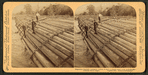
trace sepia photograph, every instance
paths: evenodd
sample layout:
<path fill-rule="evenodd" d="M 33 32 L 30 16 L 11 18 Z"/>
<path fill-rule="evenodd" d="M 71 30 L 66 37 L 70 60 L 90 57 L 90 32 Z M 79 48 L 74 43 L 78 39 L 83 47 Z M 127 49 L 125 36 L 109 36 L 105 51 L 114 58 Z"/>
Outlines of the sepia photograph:
<path fill-rule="evenodd" d="M 102 2 L 96 1 L 98 2 L 7 2 L 3 3 L 3 71 L 7 73 L 66 73 L 64 72 L 71 73 L 122 73 L 139 73 L 144 72 L 146 67 L 145 58 L 145 50 L 145 16 L 145 4 L 142 2 Z"/>
<path fill-rule="evenodd" d="M 118 3 L 91 3 L 80 6 L 76 9 L 75 14 L 75 55 L 74 53 L 75 61 L 75 67 L 89 67 L 108 68 L 115 68 L 113 67 L 120 68 L 135 68 L 137 65 L 137 53 L 136 46 L 137 48 L 136 41 L 136 28 L 137 30 L 136 23 L 136 13 L 135 9 L 131 6 L 126 4 Z"/>
<path fill-rule="evenodd" d="M 12 48 L 11 63 L 12 67 L 17 68 L 29 68 L 40 67 L 38 68 L 45 67 L 74 67 L 74 21 L 73 10 L 68 6 L 63 4 L 51 3 L 47 3 L 37 2 L 35 3 L 27 3 L 19 5 L 14 8 L 12 14 L 12 33 L 11 31 L 12 37 Z"/>

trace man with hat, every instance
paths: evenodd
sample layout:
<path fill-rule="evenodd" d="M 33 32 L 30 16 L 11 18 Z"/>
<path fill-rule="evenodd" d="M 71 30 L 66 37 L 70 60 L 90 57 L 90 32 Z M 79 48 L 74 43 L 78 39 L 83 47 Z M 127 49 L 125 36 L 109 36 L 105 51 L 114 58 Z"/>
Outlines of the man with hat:
<path fill-rule="evenodd" d="M 32 26 L 33 34 L 35 34 L 35 29 L 34 31 L 36 24 L 36 23 L 32 18 Z"/>
<path fill-rule="evenodd" d="M 98 17 L 99 23 L 101 23 L 101 16 L 103 15 L 99 14 Z"/>
<path fill-rule="evenodd" d="M 95 34 L 97 34 L 97 30 L 98 24 L 94 19 L 94 28 Z"/>
<path fill-rule="evenodd" d="M 88 38 L 88 34 L 87 36 L 88 30 L 88 26 L 86 25 L 84 25 L 85 35 L 86 38 Z"/>
<path fill-rule="evenodd" d="M 24 36 L 25 39 L 26 37 L 25 33 L 26 31 L 26 26 L 24 25 L 22 25 L 22 28 L 24 33 L 23 37 Z"/>
<path fill-rule="evenodd" d="M 36 18 L 36 19 L 38 23 L 38 18 L 40 15 L 37 11 Z"/>

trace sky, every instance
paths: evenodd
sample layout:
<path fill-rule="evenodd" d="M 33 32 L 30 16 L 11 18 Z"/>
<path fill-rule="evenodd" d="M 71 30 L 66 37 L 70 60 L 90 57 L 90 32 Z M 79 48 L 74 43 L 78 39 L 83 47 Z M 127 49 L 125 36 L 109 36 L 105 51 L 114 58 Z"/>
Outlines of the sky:
<path fill-rule="evenodd" d="M 108 7 L 110 7 L 114 5 L 117 5 L 117 3 L 89 3 L 91 4 L 86 4 L 79 7 L 77 9 L 75 12 L 77 14 L 83 13 L 84 11 L 88 11 L 86 10 L 88 5 L 93 5 L 94 6 L 96 11 L 98 11 L 100 8 L 101 6 L 103 10 Z"/>
<path fill-rule="evenodd" d="M 117 3 L 90 3 L 90 4 L 86 4 L 79 7 L 77 9 L 75 12 L 77 14 L 79 14 L 85 11 L 86 11 L 87 7 L 87 6 L 92 4 L 93 5 L 95 6 L 95 10 L 98 11 L 100 6 L 103 8 L 101 9 L 105 9 L 107 7 L 111 7 L 113 5 L 117 5 Z M 40 9 L 44 7 L 45 6 L 49 6 L 51 4 L 55 4 L 53 3 L 27 3 L 30 4 L 32 7 L 33 12 L 34 11 L 38 9 Z M 25 11 L 24 6 L 24 5 L 28 4 L 26 3 L 27 4 L 22 4 L 18 6 L 15 7 L 12 13 L 14 14 L 20 12 L 21 11 Z M 39 8 L 38 7 L 39 4 Z"/>
<path fill-rule="evenodd" d="M 55 4 L 53 3 L 24 3 L 26 4 L 22 4 L 20 5 L 15 7 L 12 13 L 14 14 L 20 12 L 21 11 L 25 11 L 24 6 L 24 5 L 29 4 L 32 6 L 32 10 L 34 11 L 38 9 L 40 9 L 44 7 L 45 6 L 49 6 L 51 4 Z M 39 4 L 39 8 L 38 7 Z"/>

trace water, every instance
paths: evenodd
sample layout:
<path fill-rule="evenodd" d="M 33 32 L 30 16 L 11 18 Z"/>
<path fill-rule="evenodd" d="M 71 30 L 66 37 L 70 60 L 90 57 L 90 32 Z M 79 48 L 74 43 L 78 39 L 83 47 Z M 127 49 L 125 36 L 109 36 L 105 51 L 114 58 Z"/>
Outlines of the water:
<path fill-rule="evenodd" d="M 32 61 L 30 58 L 31 54 L 28 50 L 26 51 L 25 52 L 25 47 L 22 42 L 21 40 L 21 36 L 17 33 L 16 32 L 18 31 L 15 25 L 15 20 L 12 20 L 12 33 L 11 31 L 12 37 L 12 51 L 11 49 L 12 53 L 11 55 L 12 55 L 11 59 L 12 57 L 11 62 L 12 67 L 16 67 L 14 68 L 19 67 L 36 67 L 36 66 Z"/>
<path fill-rule="evenodd" d="M 75 29 L 75 56 L 74 54 L 75 58 L 75 67 L 96 67 L 97 66 L 93 60 L 92 59 L 89 53 L 88 51 L 87 53 L 87 48 L 83 40 L 83 36 L 81 35 L 80 30 L 78 26 L 78 22 L 76 20 L 75 23 L 75 27 L 74 25 Z"/>

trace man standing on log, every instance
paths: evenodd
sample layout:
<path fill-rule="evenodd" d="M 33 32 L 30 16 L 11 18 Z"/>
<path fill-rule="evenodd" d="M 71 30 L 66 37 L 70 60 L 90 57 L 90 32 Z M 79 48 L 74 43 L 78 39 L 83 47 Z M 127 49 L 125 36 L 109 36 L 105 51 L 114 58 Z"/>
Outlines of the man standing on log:
<path fill-rule="evenodd" d="M 94 28 L 95 34 L 97 34 L 97 30 L 98 24 L 94 19 Z"/>
<path fill-rule="evenodd" d="M 85 25 L 84 27 L 85 33 L 85 37 L 88 38 L 88 34 L 87 36 L 88 30 L 88 26 Z"/>
<path fill-rule="evenodd" d="M 38 12 L 37 12 L 36 17 L 37 23 L 38 21 L 38 17 L 40 16 Z"/>
<path fill-rule="evenodd" d="M 35 29 L 34 31 L 36 24 L 35 22 L 32 18 L 32 26 L 33 34 L 35 34 Z"/>
<path fill-rule="evenodd" d="M 25 33 L 26 29 L 26 26 L 22 25 L 22 28 L 24 33 L 23 37 L 24 36 L 25 39 L 26 37 Z"/>
<path fill-rule="evenodd" d="M 101 14 L 99 14 L 98 17 L 99 23 L 101 23 Z"/>
<path fill-rule="evenodd" d="M 80 26 L 80 20 L 78 16 L 77 21 L 78 19 L 78 26 Z"/>

